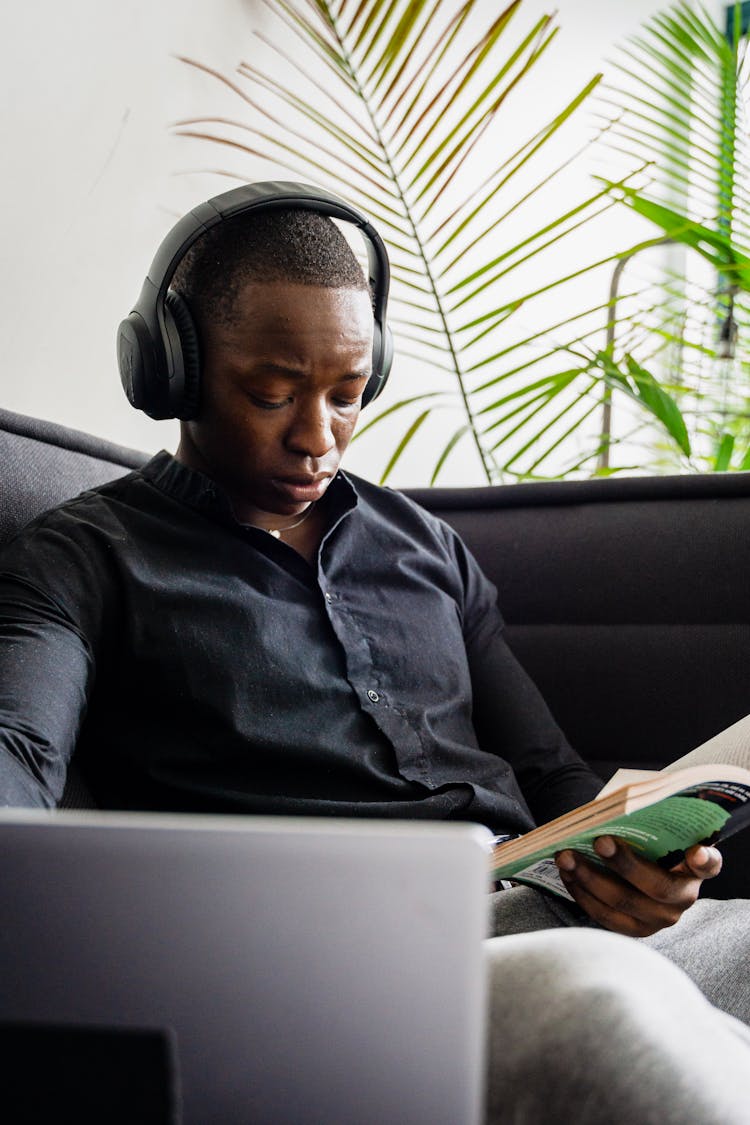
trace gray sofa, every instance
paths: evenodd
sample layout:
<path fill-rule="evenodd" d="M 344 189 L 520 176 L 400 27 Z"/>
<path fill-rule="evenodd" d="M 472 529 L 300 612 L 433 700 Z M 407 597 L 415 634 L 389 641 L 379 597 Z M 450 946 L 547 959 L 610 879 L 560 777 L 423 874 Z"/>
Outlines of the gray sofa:
<path fill-rule="evenodd" d="M 409 495 L 456 526 L 497 588 L 513 647 L 540 687 L 572 743 L 605 779 L 618 766 L 657 768 L 750 712 L 750 602 L 747 584 L 750 565 L 750 473 L 513 485 L 489 488 L 411 490 Z M 142 464 L 146 455 L 57 425 L 0 410 L 0 542 L 47 507 Z M 719 897 L 750 894 L 750 834 L 745 833 L 725 843 L 725 870 L 709 892 Z M 85 793 L 74 770 L 65 802 L 85 804 Z"/>

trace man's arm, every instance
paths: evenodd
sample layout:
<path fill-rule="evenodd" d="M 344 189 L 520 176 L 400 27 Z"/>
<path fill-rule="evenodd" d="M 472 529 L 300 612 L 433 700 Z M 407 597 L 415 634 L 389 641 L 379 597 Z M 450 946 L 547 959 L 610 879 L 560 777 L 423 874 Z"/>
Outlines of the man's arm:
<path fill-rule="evenodd" d="M 479 744 L 483 750 L 499 755 L 510 763 L 536 824 L 544 823 L 594 798 L 603 786 L 603 781 L 571 747 L 550 711 L 541 693 L 510 647 L 497 603 L 497 591 L 482 573 L 476 562 L 458 537 L 453 536 L 451 544 L 464 586 L 463 630 L 473 692 L 473 722 Z"/>
<path fill-rule="evenodd" d="M 508 753 L 530 807 L 539 824 L 594 798 L 602 783 L 568 746 L 536 687 L 510 653 L 503 651 L 504 639 L 499 631 L 486 649 L 484 657 L 475 657 L 484 725 L 487 730 L 502 730 L 515 748 L 515 758 Z M 641 857 L 620 840 L 604 836 L 596 842 L 596 849 L 605 863 L 606 870 L 569 849 L 556 857 L 561 876 L 570 894 L 587 915 L 605 928 L 628 936 L 647 936 L 675 923 L 698 897 L 704 879 L 715 877 L 721 869 L 722 857 L 716 849 L 698 846 L 687 851 L 684 863 L 670 872 Z M 513 715 L 502 717 L 497 685 L 503 682 L 505 691 L 514 689 Z"/>
<path fill-rule="evenodd" d="M 49 596 L 18 577 L 0 575 L 0 805 L 21 807 L 54 807 L 62 796 L 68 762 L 74 750 L 86 706 L 87 694 L 93 671 L 93 664 L 88 646 L 61 610 Z"/>
<path fill-rule="evenodd" d="M 510 760 L 535 820 L 541 824 L 593 798 L 603 783 L 571 749 L 537 688 L 508 647 L 501 618 L 488 593 L 495 594 L 467 552 L 458 561 L 463 570 L 467 594 L 466 643 L 473 681 L 475 723 L 481 746 L 501 754 Z M 675 923 L 698 897 L 703 880 L 716 876 L 721 868 L 721 855 L 716 849 L 698 846 L 687 851 L 685 861 L 671 872 L 636 855 L 626 844 L 611 837 L 601 837 L 595 846 L 606 866 L 602 868 L 569 849 L 556 857 L 561 876 L 570 894 L 587 915 L 607 929 L 632 936 L 646 936 Z"/>
<path fill-rule="evenodd" d="M 572 748 L 555 720 L 539 690 L 508 645 L 503 624 L 493 607 L 486 617 L 479 632 L 467 646 L 470 664 L 474 697 L 474 725 L 482 749 L 498 754 L 510 761 L 536 824 L 544 823 L 593 799 L 604 783 Z"/>

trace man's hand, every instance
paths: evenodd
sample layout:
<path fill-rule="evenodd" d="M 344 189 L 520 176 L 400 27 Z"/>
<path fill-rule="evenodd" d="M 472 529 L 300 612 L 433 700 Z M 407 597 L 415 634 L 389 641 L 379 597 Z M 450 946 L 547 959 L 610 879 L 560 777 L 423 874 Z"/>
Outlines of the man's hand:
<path fill-rule="evenodd" d="M 595 841 L 595 850 L 606 865 L 605 870 L 578 853 L 568 850 L 557 853 L 556 860 L 564 885 L 580 907 L 594 920 L 605 928 L 628 936 L 645 937 L 677 922 L 683 913 L 698 897 L 703 880 L 717 875 L 721 869 L 722 856 L 715 848 L 697 845 L 687 851 L 683 862 L 671 870 L 666 870 L 654 863 L 639 856 L 623 841 L 611 836 L 602 836 Z"/>

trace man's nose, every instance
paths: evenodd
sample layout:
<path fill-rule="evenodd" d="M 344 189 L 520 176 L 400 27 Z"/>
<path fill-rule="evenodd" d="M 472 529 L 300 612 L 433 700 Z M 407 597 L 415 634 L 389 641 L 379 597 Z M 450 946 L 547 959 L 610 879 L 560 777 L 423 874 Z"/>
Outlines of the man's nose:
<path fill-rule="evenodd" d="M 287 436 L 287 445 L 296 452 L 316 458 L 321 458 L 335 446 L 335 440 L 330 413 L 326 403 L 309 403 L 300 404 L 300 409 L 296 414 Z"/>

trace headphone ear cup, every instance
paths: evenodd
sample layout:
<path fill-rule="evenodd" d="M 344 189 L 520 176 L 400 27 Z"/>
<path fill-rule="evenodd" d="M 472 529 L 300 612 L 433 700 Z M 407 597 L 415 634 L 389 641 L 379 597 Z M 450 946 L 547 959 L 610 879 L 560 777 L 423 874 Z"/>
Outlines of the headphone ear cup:
<path fill-rule="evenodd" d="M 172 417 L 188 420 L 196 416 L 199 403 L 200 367 L 200 350 L 197 331 L 190 310 L 181 295 L 170 289 L 165 296 L 165 321 L 173 358 L 174 374 L 169 386 L 169 404 Z"/>
<path fill-rule="evenodd" d="M 365 388 L 362 398 L 362 407 L 366 406 L 376 398 L 383 391 L 392 367 L 393 357 L 393 339 L 390 329 L 386 326 L 383 331 L 377 319 L 374 328 L 372 374 Z"/>
<path fill-rule="evenodd" d="M 382 358 L 382 372 L 380 390 L 382 390 L 390 374 L 393 362 L 394 354 L 394 343 L 393 336 L 389 327 L 385 326 L 383 333 L 382 346 L 383 351 Z"/>
<path fill-rule="evenodd" d="M 150 392 L 154 382 L 156 361 L 153 339 L 142 317 L 137 312 L 133 312 L 122 321 L 118 329 L 117 348 L 118 364 L 122 386 L 131 405 L 147 412 L 152 396 Z"/>

